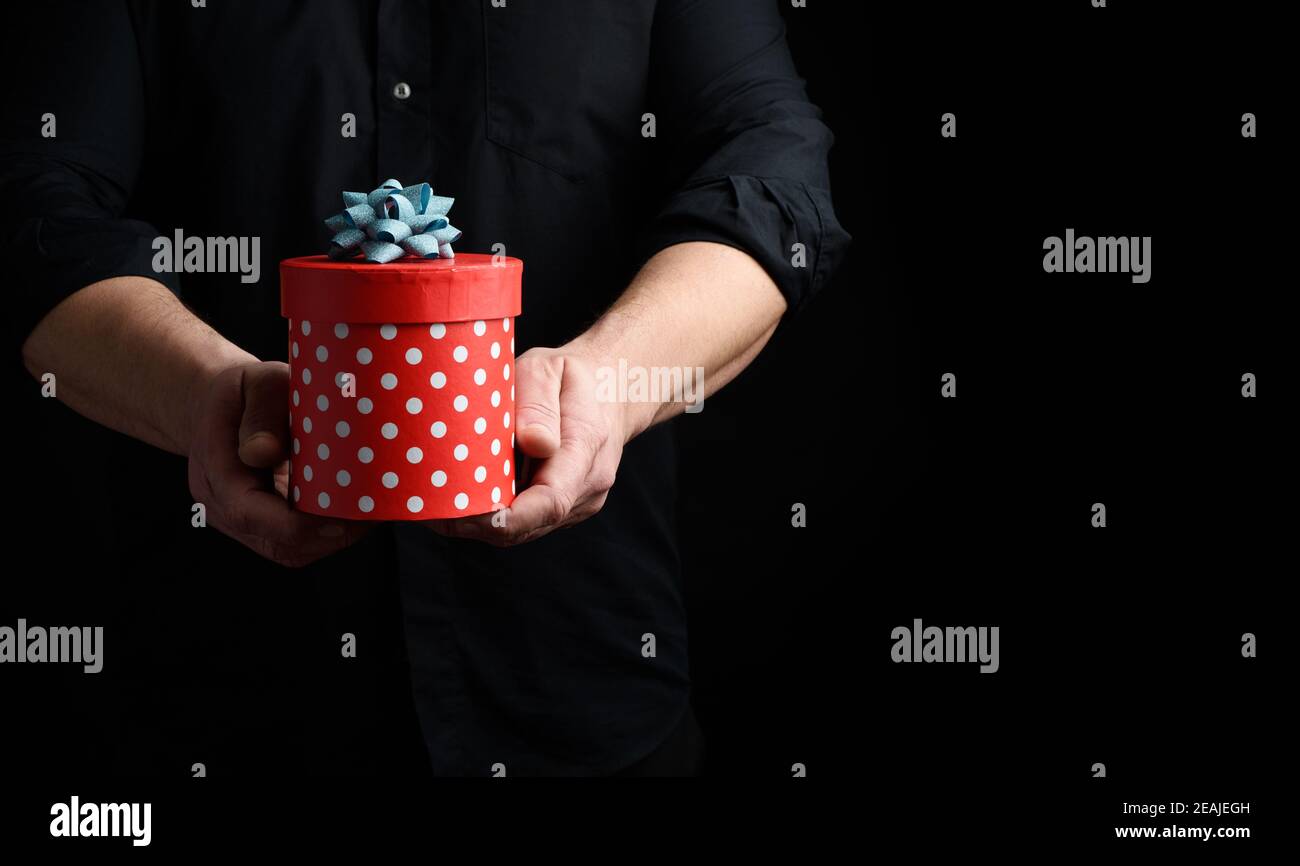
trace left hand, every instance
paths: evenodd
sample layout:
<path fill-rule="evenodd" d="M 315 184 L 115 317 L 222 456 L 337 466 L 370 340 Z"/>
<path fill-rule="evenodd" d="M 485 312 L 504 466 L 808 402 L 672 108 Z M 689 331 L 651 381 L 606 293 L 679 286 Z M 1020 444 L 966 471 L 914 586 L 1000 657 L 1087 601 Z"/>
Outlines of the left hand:
<path fill-rule="evenodd" d="M 596 514 L 603 506 L 614 481 L 628 433 L 623 404 L 597 400 L 596 364 L 581 353 L 563 348 L 533 348 L 518 358 L 515 367 L 516 406 L 515 419 L 517 448 L 527 458 L 519 468 L 519 485 L 523 488 L 502 516 L 499 511 L 470 517 L 426 521 L 433 530 L 447 536 L 478 539 L 499 546 L 509 546 L 536 539 L 556 529 L 576 524 Z M 531 462 L 531 477 L 523 477 Z"/>

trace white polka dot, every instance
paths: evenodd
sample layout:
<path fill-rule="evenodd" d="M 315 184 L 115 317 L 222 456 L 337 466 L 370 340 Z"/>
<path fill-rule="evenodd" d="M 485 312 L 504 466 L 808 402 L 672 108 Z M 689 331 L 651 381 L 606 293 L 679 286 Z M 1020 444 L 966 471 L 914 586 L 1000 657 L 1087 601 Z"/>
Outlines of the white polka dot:
<path fill-rule="evenodd" d="M 309 368 L 304 368 L 302 372 L 301 379 L 304 384 L 310 384 L 312 377 L 311 372 Z"/>
<path fill-rule="evenodd" d="M 350 434 L 350 425 L 345 421 L 340 421 L 336 423 L 335 428 L 336 435 L 340 438 L 347 438 Z"/>
<path fill-rule="evenodd" d="M 418 414 L 422 411 L 423 407 L 422 401 L 416 397 L 411 397 L 406 402 L 406 411 L 410 414 L 414 415 Z"/>
<path fill-rule="evenodd" d="M 474 381 L 476 385 L 481 386 L 485 384 L 487 376 L 486 371 L 479 367 L 474 374 Z"/>
<path fill-rule="evenodd" d="M 499 487 L 494 487 L 491 492 L 491 500 L 494 504 L 500 502 L 501 492 Z"/>
<path fill-rule="evenodd" d="M 476 336 L 483 336 L 486 332 L 486 323 L 482 320 L 474 321 L 473 331 Z"/>
<path fill-rule="evenodd" d="M 381 429 L 381 435 L 386 439 L 394 439 L 398 434 L 398 429 L 396 423 L 388 422 L 383 425 Z"/>
<path fill-rule="evenodd" d="M 390 489 L 394 488 L 398 485 L 399 481 L 397 474 L 391 471 L 383 474 L 381 481 L 384 487 Z"/>
<path fill-rule="evenodd" d="M 351 479 L 350 473 L 346 470 L 341 470 L 336 473 L 336 481 L 339 486 L 346 487 L 350 485 Z"/>
<path fill-rule="evenodd" d="M 317 454 L 320 459 L 325 460 L 329 460 L 330 450 L 327 444 L 321 443 L 317 449 Z"/>
<path fill-rule="evenodd" d="M 384 373 L 380 380 L 381 386 L 386 390 L 392 390 L 398 385 L 398 380 L 395 374 L 391 373 Z"/>
<path fill-rule="evenodd" d="M 445 374 L 440 371 L 435 371 L 430 377 L 430 384 L 435 389 L 442 389 L 446 384 L 447 379 Z"/>
<path fill-rule="evenodd" d="M 512 479 L 511 485 L 512 495 L 517 495 L 517 490 L 516 481 Z"/>
<path fill-rule="evenodd" d="M 318 410 L 323 412 L 328 410 L 329 406 L 329 399 L 323 394 L 318 396 L 316 403 Z"/>
<path fill-rule="evenodd" d="M 510 460 L 506 459 L 503 464 L 503 475 L 509 476 L 510 472 L 511 465 Z"/>
<path fill-rule="evenodd" d="M 420 363 L 422 359 L 422 353 L 420 349 L 413 347 L 407 350 L 405 354 L 405 359 L 408 364 L 412 365 L 416 365 Z"/>
<path fill-rule="evenodd" d="M 510 330 L 511 321 L 508 317 L 502 320 L 503 330 L 507 332 Z"/>
<path fill-rule="evenodd" d="M 309 464 L 303 466 L 302 473 L 303 479 L 309 482 L 313 480 L 314 472 L 311 466 Z"/>
<path fill-rule="evenodd" d="M 462 345 L 457 345 L 453 351 L 453 357 L 456 362 L 463 363 L 468 357 L 468 350 Z"/>
<path fill-rule="evenodd" d="M 431 480 L 433 486 L 440 488 L 446 484 L 447 480 L 447 474 L 442 470 L 438 470 L 432 473 Z"/>
<path fill-rule="evenodd" d="M 456 412 L 464 412 L 468 406 L 468 399 L 463 395 L 457 395 L 452 403 Z"/>
<path fill-rule="evenodd" d="M 474 423 L 474 429 L 477 434 L 481 435 L 486 431 L 487 423 L 485 418 L 479 416 Z"/>
<path fill-rule="evenodd" d="M 510 340 L 510 350 L 512 354 L 515 352 L 515 339 L 512 337 Z"/>
<path fill-rule="evenodd" d="M 394 324 L 383 324 L 380 329 L 380 334 L 382 339 L 391 341 L 396 337 L 397 330 Z"/>
<path fill-rule="evenodd" d="M 508 381 L 510 377 L 510 364 L 503 365 L 503 370 L 502 374 L 504 379 Z"/>
<path fill-rule="evenodd" d="M 368 398 L 360 398 L 357 403 L 357 407 L 359 412 L 364 415 L 370 414 L 373 409 L 373 402 Z"/>
<path fill-rule="evenodd" d="M 310 417 L 304 417 L 302 421 L 302 428 L 305 433 L 312 433 L 313 423 Z"/>
<path fill-rule="evenodd" d="M 457 494 L 454 500 L 455 507 L 460 510 L 463 510 L 467 508 L 469 503 L 469 499 L 466 493 L 462 492 Z"/>
<path fill-rule="evenodd" d="M 368 496 L 362 496 L 358 501 L 358 506 L 359 510 L 365 513 L 371 512 L 374 508 L 374 500 Z"/>
<path fill-rule="evenodd" d="M 328 349 L 322 345 L 317 347 L 315 354 L 318 362 L 325 362 L 328 358 Z"/>
<path fill-rule="evenodd" d="M 440 340 L 446 335 L 446 328 L 445 324 L 439 323 L 430 324 L 429 332 L 431 337 L 436 340 Z"/>
<path fill-rule="evenodd" d="M 295 502 L 299 501 L 301 496 L 301 492 L 299 486 L 295 486 L 293 490 L 293 497 Z"/>
<path fill-rule="evenodd" d="M 486 480 L 487 475 L 487 471 L 484 466 L 480 466 L 475 469 L 474 475 L 475 481 L 481 483 Z"/>
<path fill-rule="evenodd" d="M 301 333 L 304 335 L 309 335 L 311 331 L 311 324 L 308 320 L 303 320 L 300 324 Z"/>
<path fill-rule="evenodd" d="M 462 444 L 458 444 L 453 451 L 454 457 L 457 461 L 464 461 L 468 455 L 468 449 L 466 445 Z"/>
<path fill-rule="evenodd" d="M 510 427 L 511 419 L 510 412 L 506 411 L 503 416 L 503 425 L 506 429 Z"/>
<path fill-rule="evenodd" d="M 413 464 L 417 464 L 421 462 L 423 458 L 423 453 L 421 449 L 417 447 L 410 447 L 406 453 L 406 458 L 409 463 Z"/>
<path fill-rule="evenodd" d="M 299 344 L 295 340 L 291 346 L 291 354 L 294 359 L 299 358 L 300 351 Z"/>
<path fill-rule="evenodd" d="M 339 339 L 346 339 L 349 334 L 349 326 L 345 323 L 335 324 L 334 331 L 335 336 Z"/>
<path fill-rule="evenodd" d="M 361 447 L 357 453 L 358 460 L 364 464 L 368 464 L 372 462 L 374 458 L 374 453 L 372 449 L 368 447 Z"/>
<path fill-rule="evenodd" d="M 318 503 L 321 508 L 328 508 L 330 504 L 330 495 L 323 491 L 318 496 Z"/>
<path fill-rule="evenodd" d="M 292 393 L 292 402 L 295 407 L 299 406 L 300 402 L 300 395 L 296 388 Z"/>
<path fill-rule="evenodd" d="M 418 496 L 411 496 L 407 502 L 407 507 L 410 512 L 415 513 L 422 511 L 424 504 L 422 498 Z"/>
<path fill-rule="evenodd" d="M 491 358 L 496 359 L 500 356 L 500 346 L 499 342 L 493 341 L 490 347 L 490 354 Z"/>
<path fill-rule="evenodd" d="M 491 453 L 494 457 L 500 453 L 501 444 L 499 439 L 493 439 L 490 448 Z"/>
<path fill-rule="evenodd" d="M 293 443 L 293 453 L 296 454 L 300 453 L 301 443 L 297 438 L 294 438 Z"/>
<path fill-rule="evenodd" d="M 359 363 L 363 365 L 367 365 L 371 363 L 373 359 L 373 353 L 369 348 L 361 347 L 356 354 L 356 358 Z"/>
<path fill-rule="evenodd" d="M 351 374 L 340 371 L 336 375 L 334 380 L 335 382 L 335 386 L 342 389 L 348 381 Z"/>
<path fill-rule="evenodd" d="M 510 398 L 513 402 L 515 398 L 515 389 L 513 385 L 512 384 L 510 391 Z"/>
<path fill-rule="evenodd" d="M 494 390 L 490 397 L 490 402 L 493 408 L 499 407 L 501 399 L 500 391 Z"/>
<path fill-rule="evenodd" d="M 432 424 L 430 428 L 430 432 L 433 437 L 439 439 L 444 437 L 447 431 L 446 423 L 438 421 Z"/>

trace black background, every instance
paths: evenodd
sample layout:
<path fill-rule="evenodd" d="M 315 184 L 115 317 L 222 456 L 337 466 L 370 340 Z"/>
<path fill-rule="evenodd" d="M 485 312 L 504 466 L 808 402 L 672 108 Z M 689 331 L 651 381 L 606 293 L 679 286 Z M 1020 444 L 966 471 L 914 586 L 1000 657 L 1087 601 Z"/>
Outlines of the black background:
<path fill-rule="evenodd" d="M 979 852 L 1039 844 L 1055 851 L 1108 843 L 1116 849 L 1181 856 L 1197 845 L 1226 859 L 1265 847 L 1280 810 L 1283 631 L 1291 468 L 1279 408 L 1293 397 L 1279 364 L 1292 321 L 1284 315 L 1287 207 L 1294 200 L 1289 121 L 1284 121 L 1282 27 L 1269 3 L 1153 4 L 1111 2 L 875 4 L 815 0 L 786 12 L 792 51 L 838 140 L 831 167 L 838 214 L 857 242 L 836 283 L 784 329 L 746 375 L 676 425 L 683 452 L 681 522 L 690 611 L 695 704 L 708 740 L 708 777 L 727 794 L 673 790 L 540 797 L 480 790 L 431 798 L 451 824 L 507 804 L 534 816 L 544 800 L 583 833 L 595 819 L 727 827 L 731 806 L 751 817 L 779 807 L 783 822 L 742 827 L 736 838 L 824 839 L 823 830 L 849 831 L 865 851 L 888 839 L 923 846 L 947 840 Z M 155 847 L 182 840 L 182 830 L 238 843 L 236 827 L 275 827 L 292 814 L 337 834 L 428 812 L 395 789 L 263 789 L 189 781 L 175 791 L 137 790 L 155 801 Z M 1252 827 L 1254 840 L 1116 842 L 1121 802 L 1250 801 L 1253 814 L 1178 824 Z M 892 664 L 890 631 L 919 617 L 928 625 L 999 625 L 1001 671 L 981 676 L 974 666 Z M 1136 285 L 1123 275 L 1044 274 L 1042 240 L 1070 227 L 1079 234 L 1152 236 L 1152 281 Z M 9 778 L 14 834 L 44 836 L 48 803 L 14 793 L 41 780 Z M 1258 375 L 1259 399 L 1241 398 L 1242 373 Z M 1261 657 L 1242 659 L 1241 635 L 1256 633 Z M 940 375 L 957 375 L 958 398 L 940 399 Z M 1259 138 L 1240 137 L 1242 113 L 1259 117 Z M 957 114 L 958 138 L 939 136 L 943 113 Z M 1092 503 L 1105 502 L 1109 526 L 1091 527 Z M 792 504 L 807 506 L 808 527 L 791 527 Z"/>
<path fill-rule="evenodd" d="M 996 848 L 1026 839 L 1059 845 L 1206 845 L 1229 857 L 1240 841 L 1114 843 L 1122 802 L 1251 800 L 1252 815 L 1175 823 L 1264 828 L 1281 773 L 1280 605 L 1291 515 L 1280 408 L 1292 395 L 1278 363 L 1292 322 L 1283 315 L 1284 189 L 1292 190 L 1290 121 L 1284 117 L 1279 26 L 1264 4 L 1005 3 L 835 4 L 786 10 L 792 51 L 838 139 L 832 166 L 837 210 L 857 242 L 837 281 L 741 380 L 682 425 L 687 542 L 697 694 L 714 774 L 769 776 L 806 761 L 810 780 L 836 778 L 854 787 L 886 836 L 940 838 L 959 824 Z M 999 625 L 1002 670 L 891 663 L 891 629 L 920 617 L 929 625 Z M 1080 235 L 1152 236 L 1151 282 L 1134 285 L 1127 275 L 1044 274 L 1042 241 L 1070 227 Z M 791 503 L 808 504 L 808 528 L 790 529 Z M 1241 658 L 1242 633 L 1258 635 L 1260 658 Z M 1243 400 L 1241 375 L 1257 374 L 1261 397 Z M 1241 115 L 1257 114 L 1261 136 L 1241 138 Z M 957 375 L 957 399 L 940 398 L 940 376 Z M 943 113 L 957 114 L 957 139 L 940 137 Z M 1093 502 L 1106 503 L 1108 527 L 1091 526 Z M 1107 778 L 1092 779 L 1092 763 L 1105 763 Z"/>

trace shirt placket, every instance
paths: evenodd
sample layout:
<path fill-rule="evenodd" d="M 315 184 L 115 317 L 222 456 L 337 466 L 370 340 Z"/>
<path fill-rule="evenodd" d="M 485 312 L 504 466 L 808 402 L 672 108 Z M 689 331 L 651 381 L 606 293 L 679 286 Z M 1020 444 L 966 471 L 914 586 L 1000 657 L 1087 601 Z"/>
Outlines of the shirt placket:
<path fill-rule="evenodd" d="M 430 0 L 380 0 L 379 9 L 376 66 L 377 182 L 392 177 L 408 185 L 433 178 L 432 129 L 431 124 L 433 100 L 432 64 L 430 58 L 432 17 Z"/>

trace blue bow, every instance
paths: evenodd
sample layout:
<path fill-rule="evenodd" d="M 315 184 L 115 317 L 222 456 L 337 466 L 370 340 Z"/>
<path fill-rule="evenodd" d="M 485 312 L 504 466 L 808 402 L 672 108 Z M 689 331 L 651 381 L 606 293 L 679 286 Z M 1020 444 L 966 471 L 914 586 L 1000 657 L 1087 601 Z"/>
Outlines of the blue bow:
<path fill-rule="evenodd" d="M 404 188 L 398 180 L 389 179 L 380 187 L 368 193 L 342 192 L 344 211 L 325 220 L 325 225 L 334 232 L 328 256 L 333 259 L 352 258 L 360 251 L 367 261 L 383 264 L 398 259 L 406 253 L 426 258 L 455 257 L 450 243 L 458 241 L 463 234 L 449 223 L 447 215 L 454 202 L 453 198 L 434 196 L 428 182 Z"/>

